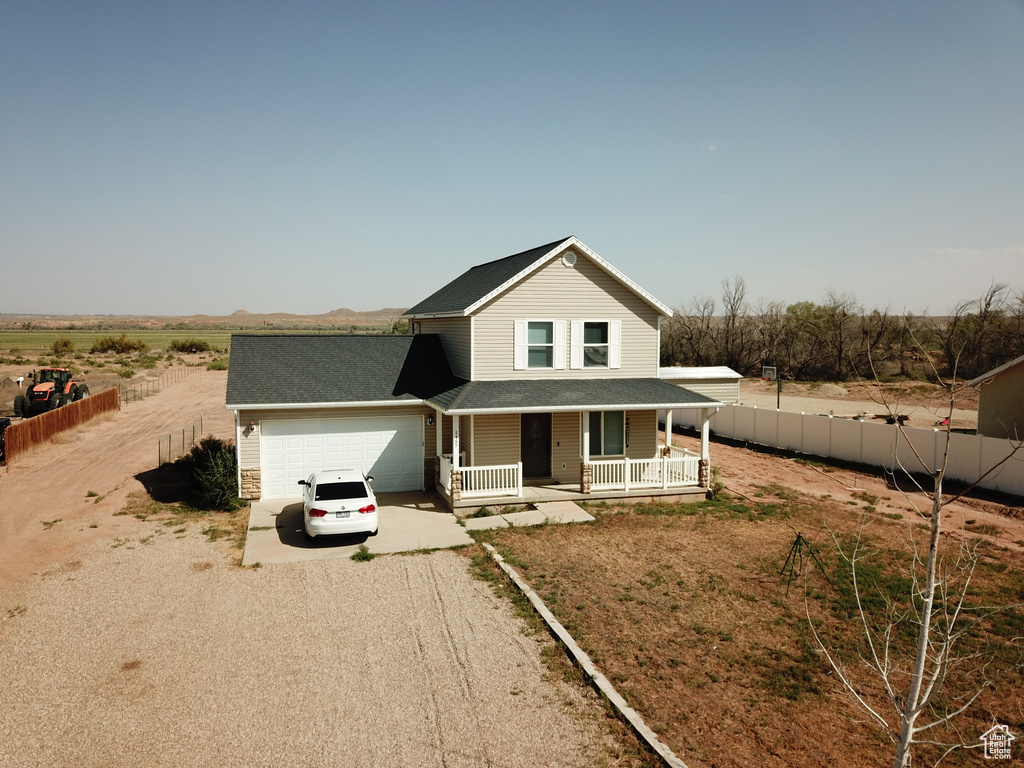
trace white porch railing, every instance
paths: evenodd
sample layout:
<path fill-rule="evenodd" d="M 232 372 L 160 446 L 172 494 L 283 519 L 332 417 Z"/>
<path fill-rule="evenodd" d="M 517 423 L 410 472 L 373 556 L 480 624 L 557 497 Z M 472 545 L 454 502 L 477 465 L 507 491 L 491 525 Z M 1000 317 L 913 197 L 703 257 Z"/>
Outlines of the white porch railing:
<path fill-rule="evenodd" d="M 460 466 L 462 486 L 461 494 L 462 498 L 501 496 L 513 496 L 518 497 L 522 495 L 522 462 L 516 464 L 488 466 Z M 440 473 L 442 486 L 447 494 L 451 496 L 451 476 L 453 468 L 450 456 L 442 455 L 440 459 Z"/>
<path fill-rule="evenodd" d="M 522 462 L 512 465 L 479 466 L 459 467 L 462 474 L 462 497 L 522 496 Z"/>
<path fill-rule="evenodd" d="M 621 490 L 630 491 L 635 489 L 654 488 L 664 489 L 698 485 L 699 455 L 684 450 L 673 448 L 671 456 L 648 459 L 625 459 L 592 461 L 592 471 L 591 490 Z"/>

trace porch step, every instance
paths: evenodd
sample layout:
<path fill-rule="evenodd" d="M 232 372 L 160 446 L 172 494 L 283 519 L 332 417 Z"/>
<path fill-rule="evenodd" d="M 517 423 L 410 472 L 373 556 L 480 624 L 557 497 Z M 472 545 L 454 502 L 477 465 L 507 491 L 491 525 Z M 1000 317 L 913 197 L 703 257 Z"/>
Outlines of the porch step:
<path fill-rule="evenodd" d="M 571 501 L 557 501 L 537 504 L 536 509 L 478 518 L 468 518 L 464 520 L 466 530 L 480 530 L 516 526 L 538 525 L 548 523 L 588 522 L 596 519 Z"/>

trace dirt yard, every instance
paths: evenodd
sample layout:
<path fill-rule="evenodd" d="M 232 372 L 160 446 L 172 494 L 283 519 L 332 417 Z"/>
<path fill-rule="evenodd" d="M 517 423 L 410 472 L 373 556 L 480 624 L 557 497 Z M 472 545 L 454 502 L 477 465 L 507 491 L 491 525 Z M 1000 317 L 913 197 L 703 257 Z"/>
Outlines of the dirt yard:
<path fill-rule="evenodd" d="M 226 373 L 199 370 L 163 391 L 30 454 L 0 474 L 0 731 L 14 736 L 0 743 L 0 763 L 13 766 L 51 764 L 162 765 L 327 765 L 343 753 L 349 765 L 406 765 L 437 758 L 449 765 L 630 765 L 590 698 L 545 676 L 536 639 L 525 638 L 506 606 L 468 576 L 460 558 L 438 555 L 297 566 L 286 572 L 275 567 L 240 569 L 230 545 L 208 542 L 196 523 L 175 529 L 119 513 L 144 487 L 138 478 L 158 465 L 158 440 L 202 417 L 205 432 L 230 439 L 233 417 L 223 408 Z M 711 455 L 730 494 L 757 500 L 768 486 L 789 489 L 858 511 L 870 505 L 877 516 L 907 515 L 923 501 L 888 488 L 879 473 L 836 469 L 715 443 Z M 944 522 L 952 536 L 977 535 L 1016 552 L 1024 548 L 1024 509 L 1014 500 L 965 499 L 949 507 Z M 346 746 L 335 727 L 350 716 L 338 703 L 349 697 L 369 713 L 381 708 L 373 734 Z M 334 646 L 341 632 L 374 625 L 385 606 L 406 629 L 396 638 L 377 632 L 352 635 L 350 643 L 378 647 L 386 657 Z M 739 699 L 729 703 L 730 718 L 706 737 L 728 743 L 730 726 L 757 730 Z M 701 723 L 672 715 L 669 723 L 656 712 L 649 716 L 660 732 L 694 733 Z M 732 765 L 702 746 L 690 765 Z M 698 553 L 707 551 L 706 528 L 679 542 Z M 317 703 L 328 677 L 333 705 Z M 407 710 L 387 692 L 394 688 L 414 704 Z M 410 678 L 409 658 L 425 673 L 418 682 Z M 415 585 L 415 602 L 392 599 Z M 320 605 L 323 588 L 335 595 L 329 605 Z M 322 675 L 323 665 L 337 664 L 336 674 Z M 353 594 L 361 607 L 349 622 Z M 439 622 L 422 614 L 426 605 Z M 778 743 L 763 748 L 779 754 Z"/>
<path fill-rule="evenodd" d="M 0 765 L 16 768 L 42 766 L 402 766 L 588 766 L 620 763 L 624 748 L 594 694 L 550 676 L 541 657 L 549 638 L 524 634 L 522 621 L 452 553 L 379 558 L 369 563 L 336 560 L 254 568 L 238 567 L 238 552 L 225 540 L 211 541 L 210 524 L 201 520 L 140 519 L 117 512 L 137 505 L 143 477 L 156 466 L 158 439 L 201 415 L 207 432 L 230 439 L 233 418 L 223 409 L 226 373 L 200 370 L 160 392 L 35 452 L 0 472 L 0 734 Z"/>

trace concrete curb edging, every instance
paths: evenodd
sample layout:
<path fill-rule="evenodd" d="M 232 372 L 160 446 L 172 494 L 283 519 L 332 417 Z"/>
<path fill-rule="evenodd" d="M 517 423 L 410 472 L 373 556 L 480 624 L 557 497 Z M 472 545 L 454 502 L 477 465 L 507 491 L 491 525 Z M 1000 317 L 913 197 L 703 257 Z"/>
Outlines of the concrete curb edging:
<path fill-rule="evenodd" d="M 534 608 L 547 625 L 552 635 L 563 645 L 574 661 L 586 674 L 591 684 L 612 707 L 616 713 L 652 751 L 656 753 L 669 768 L 689 768 L 686 764 L 673 753 L 646 724 L 637 712 L 630 707 L 625 700 L 615 689 L 603 674 L 598 671 L 589 657 L 576 643 L 569 633 L 554 616 L 539 597 L 504 560 L 489 543 L 481 544 L 490 554 L 492 558 L 515 585 L 530 601 Z"/>

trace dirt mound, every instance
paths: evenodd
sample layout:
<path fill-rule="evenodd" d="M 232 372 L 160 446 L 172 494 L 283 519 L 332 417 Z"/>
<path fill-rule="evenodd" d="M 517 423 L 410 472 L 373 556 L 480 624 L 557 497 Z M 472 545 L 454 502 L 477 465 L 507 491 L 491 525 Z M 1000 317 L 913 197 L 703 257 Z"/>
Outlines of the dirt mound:
<path fill-rule="evenodd" d="M 825 383 L 818 386 L 814 387 L 809 391 L 813 396 L 820 397 L 844 397 L 849 394 L 848 390 L 838 384 L 830 383 Z"/>

